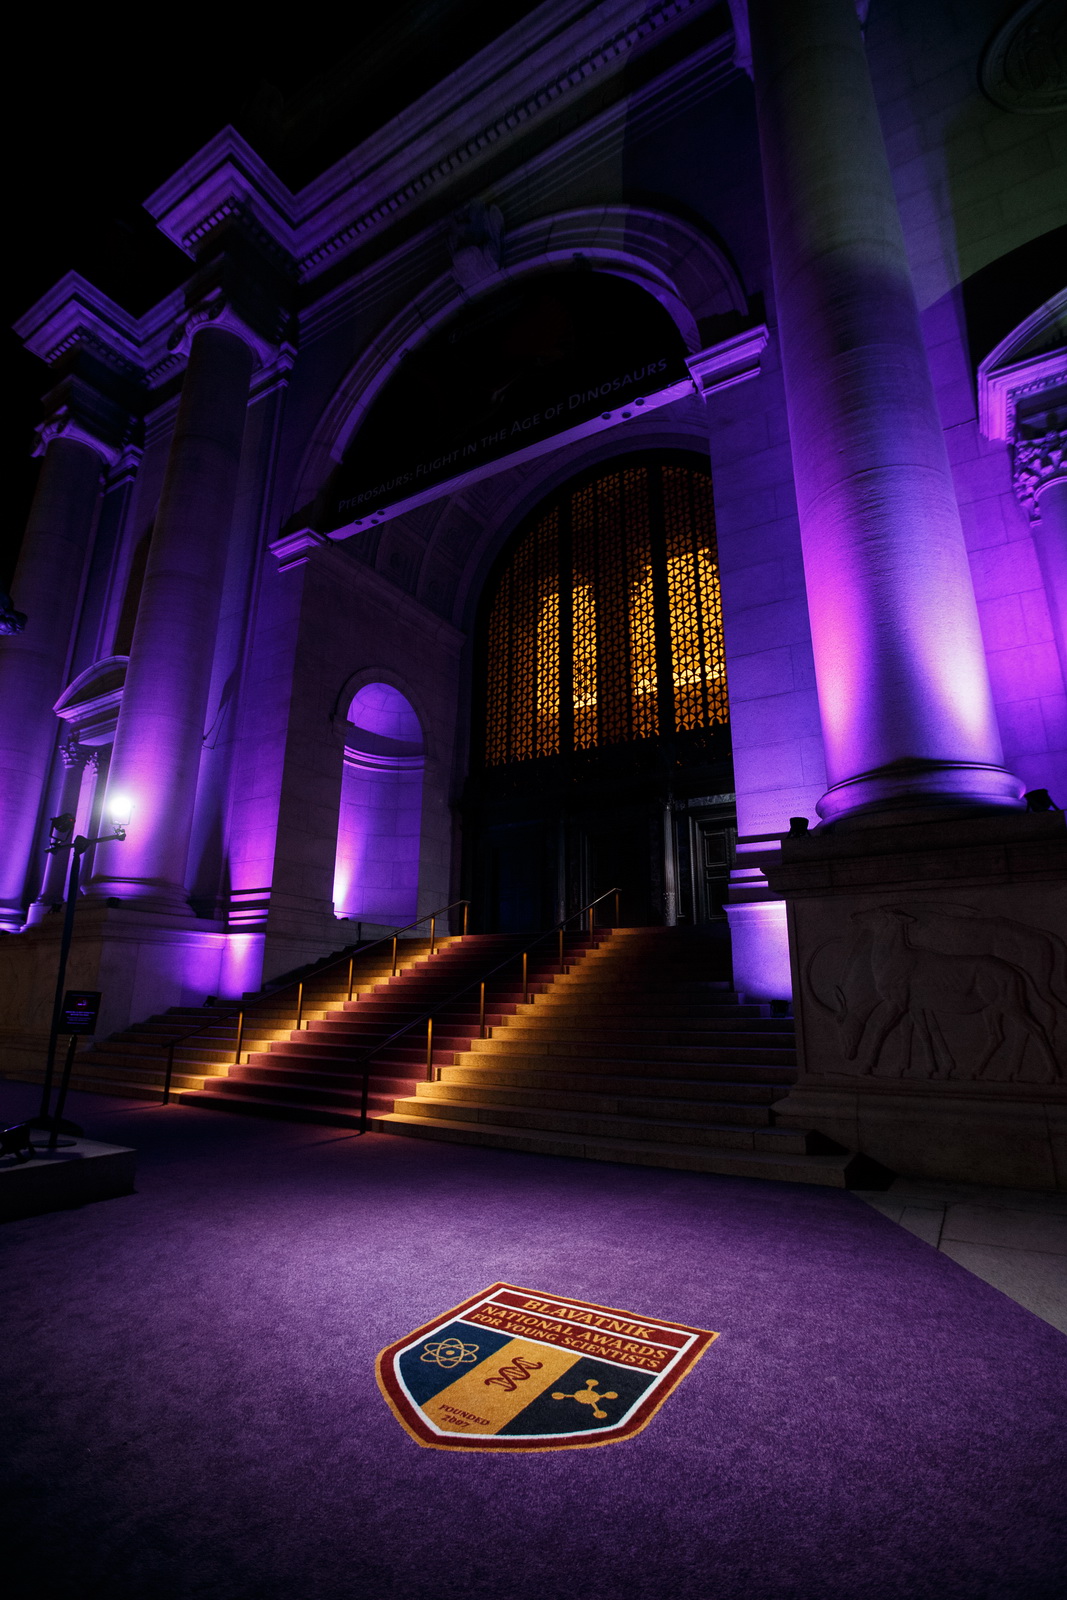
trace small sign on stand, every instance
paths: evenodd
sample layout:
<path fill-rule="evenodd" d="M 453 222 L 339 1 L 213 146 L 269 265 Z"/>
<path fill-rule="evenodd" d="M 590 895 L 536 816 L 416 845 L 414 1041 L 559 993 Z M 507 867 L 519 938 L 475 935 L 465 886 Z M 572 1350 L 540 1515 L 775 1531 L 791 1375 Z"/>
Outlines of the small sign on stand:
<path fill-rule="evenodd" d="M 72 1035 L 90 1035 L 95 1034 L 101 999 L 101 991 L 67 990 L 64 996 L 62 1011 L 62 1020 L 59 1031 Z"/>
<path fill-rule="evenodd" d="M 58 1032 L 68 1034 L 68 1044 L 55 1111 L 51 1118 L 51 1130 L 48 1147 L 51 1151 L 57 1148 L 78 1037 L 95 1034 L 102 995 L 100 991 L 67 990 L 64 995 Z M 63 1131 L 74 1131 L 72 1127 Z"/>

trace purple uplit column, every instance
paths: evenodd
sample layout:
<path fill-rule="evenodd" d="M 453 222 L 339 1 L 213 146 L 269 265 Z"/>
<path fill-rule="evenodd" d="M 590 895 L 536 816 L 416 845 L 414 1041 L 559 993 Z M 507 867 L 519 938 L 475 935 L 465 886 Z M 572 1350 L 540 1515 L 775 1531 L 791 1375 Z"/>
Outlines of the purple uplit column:
<path fill-rule="evenodd" d="M 828 822 L 859 810 L 944 803 L 1017 805 L 1022 786 L 1004 769 L 964 540 L 919 324 L 917 307 L 854 0 L 749 0 L 754 76 L 777 310 L 829 789 L 817 808 Z"/>
<path fill-rule="evenodd" d="M 108 794 L 129 796 L 135 809 L 126 842 L 99 846 L 91 892 L 137 901 L 147 908 L 189 913 L 184 882 L 227 549 L 234 506 L 253 358 L 249 343 L 231 331 L 208 326 L 194 332 L 132 643 L 108 784 Z"/>
<path fill-rule="evenodd" d="M 23 632 L 0 640 L 0 887 L 0 928 L 15 932 L 25 923 L 24 898 L 28 871 L 32 871 L 36 890 L 41 862 L 31 862 L 41 800 L 55 746 L 57 721 L 52 709 L 65 685 L 64 677 L 86 557 L 98 507 L 104 460 L 89 443 L 58 436 L 48 442 L 13 584 L 13 603 L 28 616 Z"/>

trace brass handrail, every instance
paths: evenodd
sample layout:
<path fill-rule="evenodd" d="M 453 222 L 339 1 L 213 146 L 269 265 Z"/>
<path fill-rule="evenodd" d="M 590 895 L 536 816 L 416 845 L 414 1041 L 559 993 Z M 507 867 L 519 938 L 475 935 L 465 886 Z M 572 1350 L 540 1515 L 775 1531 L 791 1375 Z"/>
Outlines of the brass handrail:
<path fill-rule="evenodd" d="M 297 1007 L 296 1030 L 300 1030 L 302 1022 L 304 985 L 308 978 L 328 972 L 347 959 L 349 964 L 348 981 L 348 1000 L 352 999 L 354 958 L 392 940 L 392 975 L 396 976 L 398 942 L 399 936 L 427 921 L 431 924 L 431 954 L 435 954 L 436 934 L 436 919 L 463 905 L 463 935 L 467 933 L 469 900 L 460 899 L 389 932 L 377 940 L 346 946 L 337 957 L 319 964 L 310 964 L 301 977 L 261 990 L 250 999 L 219 1009 L 219 1015 L 168 1041 L 164 1087 L 161 1105 L 169 1104 L 175 1047 L 217 1025 L 220 1018 L 227 1020 L 236 1015 L 239 1020 L 233 1065 L 239 1065 L 243 1040 L 245 1013 L 259 1004 L 284 993 L 295 986 L 297 990 Z"/>
<path fill-rule="evenodd" d="M 614 896 L 616 921 L 618 927 L 620 891 L 618 887 L 607 891 L 533 939 L 519 951 L 514 951 L 484 974 L 454 992 L 447 998 L 396 1031 L 363 1055 L 360 1119 L 359 1133 L 366 1133 L 367 1109 L 371 1060 L 422 1023 L 427 1024 L 427 1081 L 433 1081 L 433 1019 L 436 1014 L 476 987 L 480 987 L 479 1006 L 480 1037 L 485 1037 L 485 985 L 494 975 L 521 958 L 523 979 L 523 1001 L 528 1004 L 528 953 L 544 940 L 559 933 L 559 972 L 563 972 L 563 935 L 568 923 L 588 915 L 590 936 L 593 929 L 593 910 L 602 901 Z"/>

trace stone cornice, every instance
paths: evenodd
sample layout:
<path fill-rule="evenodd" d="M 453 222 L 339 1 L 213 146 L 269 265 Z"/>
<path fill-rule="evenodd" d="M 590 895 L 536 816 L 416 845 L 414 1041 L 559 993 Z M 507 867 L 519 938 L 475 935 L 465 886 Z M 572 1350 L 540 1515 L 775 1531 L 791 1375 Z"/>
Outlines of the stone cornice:
<path fill-rule="evenodd" d="M 649 0 L 635 6 L 632 0 L 607 0 L 571 21 L 564 15 L 571 7 L 554 2 L 541 7 L 428 93 L 299 194 L 301 275 L 311 277 L 335 257 L 394 220 L 397 212 L 467 171 L 519 134 L 560 113 L 561 103 L 583 91 L 592 79 L 617 74 L 641 48 L 672 26 L 714 9 L 716 0 Z"/>
<path fill-rule="evenodd" d="M 152 386 L 156 368 L 173 366 L 173 358 L 168 359 L 168 340 L 185 305 L 181 289 L 167 296 L 141 318 L 134 317 L 76 272 L 67 273 L 14 323 L 14 330 L 29 351 L 51 367 L 76 351 L 86 351 L 127 379 Z"/>
<path fill-rule="evenodd" d="M 15 322 L 13 329 L 29 351 L 51 366 L 76 347 L 88 348 L 107 364 L 127 375 L 137 374 L 141 369 L 140 328 L 138 321 L 76 272 L 66 274 Z"/>
<path fill-rule="evenodd" d="M 194 259 L 207 236 L 223 223 L 235 221 L 252 229 L 261 242 L 291 258 L 297 253 L 294 225 L 299 205 L 290 191 L 235 129 L 227 126 L 146 200 L 144 205 L 163 233 Z"/>
<path fill-rule="evenodd" d="M 602 0 L 598 5 L 578 7 L 573 0 L 549 0 L 295 195 L 233 127 L 225 128 L 144 203 L 164 233 L 193 258 L 211 233 L 226 221 L 239 220 L 296 263 L 301 277 L 310 278 L 387 227 L 408 207 L 449 185 L 534 126 L 546 125 L 591 84 L 619 74 L 643 49 L 673 27 L 714 10 L 718 0 Z"/>

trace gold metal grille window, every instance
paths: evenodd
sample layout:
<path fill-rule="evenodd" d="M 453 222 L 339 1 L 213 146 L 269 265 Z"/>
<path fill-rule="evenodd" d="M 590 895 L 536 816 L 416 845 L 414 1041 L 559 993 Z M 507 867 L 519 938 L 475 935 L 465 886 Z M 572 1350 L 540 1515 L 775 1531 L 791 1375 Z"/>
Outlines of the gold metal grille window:
<path fill-rule="evenodd" d="M 637 459 L 566 491 L 519 538 L 493 590 L 485 631 L 486 701 L 485 762 L 495 766 L 726 724 L 729 718 L 711 485 L 707 475 L 690 466 Z"/>

